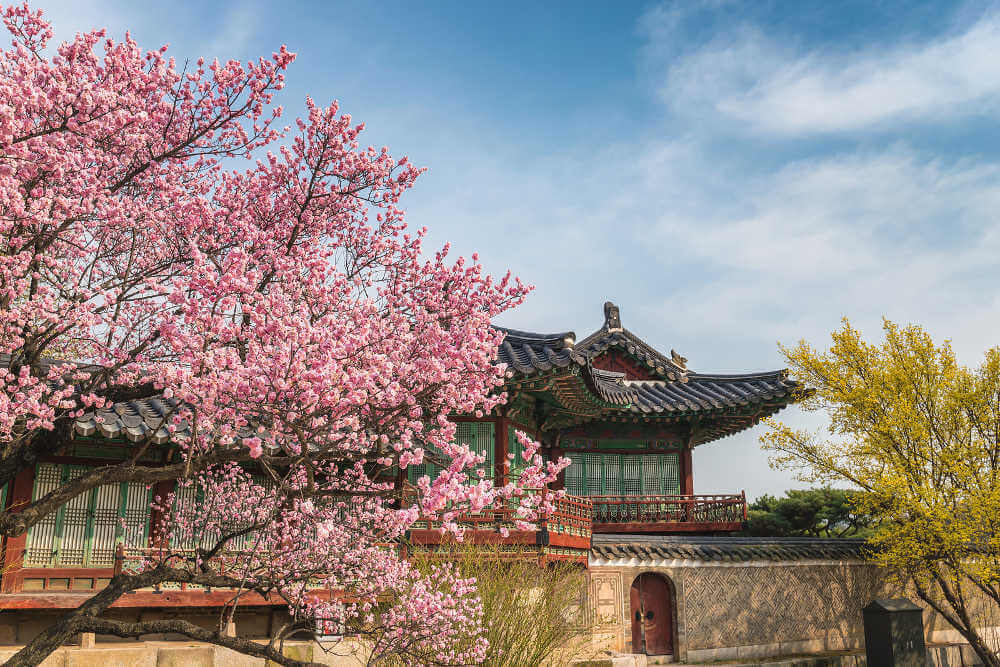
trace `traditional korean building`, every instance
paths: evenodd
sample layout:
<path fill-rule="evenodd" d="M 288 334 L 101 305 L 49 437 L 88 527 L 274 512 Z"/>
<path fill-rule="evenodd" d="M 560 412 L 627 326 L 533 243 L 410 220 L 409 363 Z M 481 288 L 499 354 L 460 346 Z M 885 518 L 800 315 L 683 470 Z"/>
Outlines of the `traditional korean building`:
<path fill-rule="evenodd" d="M 568 492 L 555 514 L 537 533 L 512 535 L 505 542 L 536 547 L 540 557 L 587 561 L 593 533 L 721 535 L 740 530 L 746 518 L 746 498 L 742 489 L 726 495 L 695 495 L 692 449 L 749 428 L 794 401 L 797 385 L 782 371 L 746 374 L 702 374 L 688 368 L 686 359 L 673 350 L 662 354 L 623 326 L 618 307 L 609 302 L 604 305 L 604 326 L 577 342 L 575 332 L 541 334 L 507 329 L 498 357 L 507 367 L 508 403 L 483 420 L 460 419 L 459 437 L 486 456 L 487 465 L 499 485 L 516 472 L 520 454 L 514 432 L 518 428 L 541 442 L 543 455 L 551 460 L 564 456 L 572 461 L 557 484 Z M 414 541 L 423 544 L 437 540 L 436 531 L 414 531 Z M 501 463 L 514 453 L 514 466 L 507 471 Z M 431 470 L 412 470 L 413 478 Z M 483 518 L 476 521 L 486 531 Z"/>
<path fill-rule="evenodd" d="M 457 416 L 459 438 L 486 457 L 484 473 L 501 486 L 523 466 L 515 431 L 522 430 L 542 443 L 542 453 L 549 459 L 566 456 L 572 461 L 557 483 L 567 492 L 555 514 L 533 531 L 501 533 L 499 528 L 512 522 L 507 509 L 499 508 L 467 517 L 473 541 L 498 543 L 513 556 L 574 561 L 591 568 L 595 583 L 603 562 L 622 568 L 609 554 L 652 538 L 710 540 L 741 530 L 746 517 L 746 497 L 739 488 L 726 495 L 695 495 L 692 449 L 749 428 L 793 402 L 799 387 L 782 371 L 742 374 L 702 374 L 687 367 L 687 360 L 675 351 L 660 352 L 623 326 L 618 306 L 606 302 L 602 327 L 580 340 L 572 331 L 547 335 L 507 329 L 497 359 L 507 367 L 508 402 L 484 418 Z M 120 569 L 128 551 L 150 546 L 151 496 L 171 492 L 169 484 L 148 490 L 144 485 L 126 483 L 99 487 L 76 499 L 19 538 L 6 540 L 0 592 L 0 609 L 54 613 L 80 604 Z M 118 458 L 129 443 L 151 438 L 166 445 L 170 439 L 159 423 L 168 406 L 160 399 L 122 403 L 78 419 L 67 455 L 49 458 L 22 472 L 0 500 L 8 508 L 41 495 L 90 467 Z M 675 652 L 677 613 L 658 609 L 676 609 L 677 592 L 668 581 L 636 578 L 632 582 L 619 579 L 616 603 L 623 611 L 628 586 L 631 633 L 622 610 L 614 646 L 640 652 Z M 140 614 L 200 608 L 207 612 L 225 602 L 229 592 L 182 587 L 135 592 L 115 605 Z M 432 549 L 442 537 L 433 524 L 417 524 L 408 536 L 411 549 Z M 245 617 L 244 625 L 268 633 L 270 601 L 246 596 L 243 608 L 260 608 L 259 618 Z M 26 642 L 32 630 L 18 626 L 0 635 L 0 643 Z M 430 463 L 408 470 L 409 481 L 436 471 Z M 599 585 L 591 591 L 595 608 L 607 591 Z M 663 613 L 674 619 L 664 626 Z M 32 628 L 45 621 L 38 615 Z"/>

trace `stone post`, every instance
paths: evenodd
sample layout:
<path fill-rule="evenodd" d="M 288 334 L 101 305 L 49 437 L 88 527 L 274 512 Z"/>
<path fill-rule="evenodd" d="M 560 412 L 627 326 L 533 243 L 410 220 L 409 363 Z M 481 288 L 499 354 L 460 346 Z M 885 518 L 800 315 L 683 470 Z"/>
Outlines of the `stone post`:
<path fill-rule="evenodd" d="M 922 609 L 907 599 L 875 599 L 862 610 L 863 614 L 867 662 L 869 666 L 890 667 L 927 667 L 927 653 L 924 639 Z"/>

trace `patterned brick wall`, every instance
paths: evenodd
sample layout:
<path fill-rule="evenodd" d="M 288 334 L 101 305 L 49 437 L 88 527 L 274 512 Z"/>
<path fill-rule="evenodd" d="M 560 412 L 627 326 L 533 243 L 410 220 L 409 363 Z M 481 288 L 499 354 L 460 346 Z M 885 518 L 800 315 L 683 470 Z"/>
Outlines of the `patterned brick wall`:
<path fill-rule="evenodd" d="M 628 591 L 634 578 L 644 572 L 657 572 L 669 578 L 676 592 L 675 609 L 675 645 L 682 658 L 688 652 L 730 647 L 771 646 L 778 655 L 778 644 L 797 645 L 804 652 L 857 645 L 863 635 L 861 608 L 876 597 L 895 597 L 885 573 L 876 567 L 860 563 L 832 563 L 828 564 L 770 564 L 746 566 L 725 566 L 713 563 L 675 567 L 630 567 L 594 566 L 591 570 L 590 600 L 596 629 L 605 632 L 617 630 L 621 650 L 630 650 L 629 601 Z"/>
<path fill-rule="evenodd" d="M 707 562 L 701 564 L 689 562 L 680 567 L 591 565 L 589 597 L 595 632 L 616 636 L 615 649 L 631 651 L 629 589 L 637 575 L 654 571 L 668 578 L 676 591 L 674 636 L 677 653 L 682 659 L 690 654 L 700 659 L 724 659 L 863 648 L 864 633 L 861 609 L 875 598 L 906 597 L 925 607 L 924 625 L 928 642 L 963 642 L 962 638 L 937 614 L 930 610 L 910 591 L 904 590 L 877 566 L 858 562 L 772 563 L 730 566 Z M 968 592 L 970 612 L 980 628 L 996 628 L 987 633 L 1000 649 L 1000 613 L 981 596 Z"/>
<path fill-rule="evenodd" d="M 863 636 L 861 609 L 885 588 L 885 577 L 877 568 L 867 565 L 832 564 L 826 565 L 743 567 L 703 567 L 687 568 L 677 573 L 683 580 L 687 649 L 696 649 L 756 645 L 836 637 L 842 640 Z"/>

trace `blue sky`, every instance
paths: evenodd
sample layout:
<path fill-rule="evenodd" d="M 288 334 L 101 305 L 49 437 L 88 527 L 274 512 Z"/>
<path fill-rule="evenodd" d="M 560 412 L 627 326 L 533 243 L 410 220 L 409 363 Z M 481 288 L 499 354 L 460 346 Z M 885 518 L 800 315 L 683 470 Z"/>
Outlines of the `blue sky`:
<path fill-rule="evenodd" d="M 333 100 L 367 126 L 367 141 L 430 168 L 404 202 L 410 224 L 430 227 L 432 244 L 451 241 L 457 253 L 479 252 L 491 271 L 513 271 L 537 288 L 526 304 L 502 319 L 510 327 L 547 331 L 573 329 L 581 337 L 601 325 L 604 300 L 618 302 L 624 325 L 664 351 L 675 348 L 703 372 L 768 370 L 782 366 L 776 343 L 806 339 L 821 346 L 844 315 L 874 337 L 883 317 L 922 324 L 940 338 L 951 338 L 965 363 L 976 364 L 1000 331 L 1000 132 L 1000 6 L 991 3 L 883 2 L 474 3 L 330 2 L 139 3 L 80 0 L 36 3 L 54 21 L 58 37 L 99 25 L 119 38 L 127 28 L 148 49 L 168 42 L 175 57 L 249 58 L 269 54 L 283 43 L 298 54 L 281 99 L 289 114 L 299 113 L 306 93 L 323 103 Z M 800 485 L 788 473 L 770 470 L 753 430 L 695 450 L 696 493 L 746 491 L 751 497 Z M 790 423 L 819 429 L 823 423 L 792 410 L 782 413 Z"/>

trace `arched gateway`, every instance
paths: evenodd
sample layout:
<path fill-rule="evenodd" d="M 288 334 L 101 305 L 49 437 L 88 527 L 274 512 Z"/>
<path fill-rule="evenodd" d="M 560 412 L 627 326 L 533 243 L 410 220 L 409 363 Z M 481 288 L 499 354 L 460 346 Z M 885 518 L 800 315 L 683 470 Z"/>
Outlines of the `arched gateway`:
<path fill-rule="evenodd" d="M 634 653 L 644 653 L 648 655 L 657 655 L 672 654 L 674 649 L 674 620 L 673 615 L 674 603 L 671 585 L 663 576 L 652 573 L 643 573 L 633 581 L 630 593 L 630 614 L 632 630 L 632 649 Z"/>

